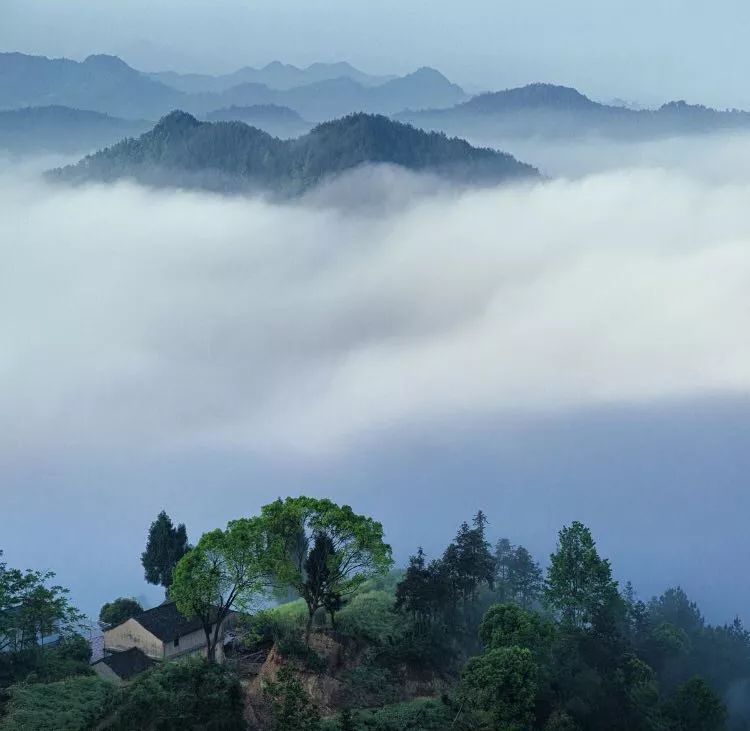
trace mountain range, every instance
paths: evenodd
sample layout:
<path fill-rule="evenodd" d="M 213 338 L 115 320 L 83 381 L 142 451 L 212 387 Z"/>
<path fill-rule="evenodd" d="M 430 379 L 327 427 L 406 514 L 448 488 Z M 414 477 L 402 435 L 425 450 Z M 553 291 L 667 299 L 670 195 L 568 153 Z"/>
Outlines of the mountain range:
<path fill-rule="evenodd" d="M 45 153 L 82 153 L 108 146 L 126 137 L 140 135 L 151 127 L 152 123 L 141 120 L 126 120 L 95 112 L 59 106 L 47 106 L 0 111 L 0 150 L 19 155 Z"/>
<path fill-rule="evenodd" d="M 187 92 L 179 77 L 146 74 L 132 68 L 116 56 L 93 55 L 80 62 L 14 53 L 1 53 L 0 58 L 0 110 L 34 106 L 60 105 L 89 110 L 130 119 L 157 119 L 172 109 L 179 108 L 200 116 L 221 108 L 272 104 L 289 107 L 312 122 L 323 121 L 357 111 L 387 114 L 394 114 L 407 108 L 446 107 L 468 99 L 463 90 L 434 69 L 422 68 L 406 76 L 387 79 L 376 85 L 370 76 L 364 84 L 361 72 L 335 77 L 330 76 L 339 66 L 325 66 L 326 73 L 309 68 L 299 73 L 308 80 L 322 76 L 319 80 L 288 88 L 273 88 L 263 83 L 243 79 L 253 77 L 244 70 L 229 76 L 240 83 L 223 89 L 227 81 L 223 78 L 216 89 Z M 164 83 L 164 79 L 171 79 L 179 88 Z"/>
<path fill-rule="evenodd" d="M 750 113 L 737 110 L 722 111 L 681 101 L 669 102 L 656 109 L 641 109 L 603 104 L 592 100 L 575 89 L 551 84 L 538 83 L 497 92 L 481 94 L 449 108 L 401 112 L 394 117 L 424 129 L 479 139 L 499 139 L 536 137 L 548 139 L 593 136 L 624 139 L 642 139 L 736 129 L 750 129 Z"/>
<path fill-rule="evenodd" d="M 239 107 L 235 106 L 219 109 L 209 113 L 205 117 L 206 121 L 240 121 L 257 128 L 263 130 L 276 137 L 286 139 L 298 137 L 310 131 L 315 125 L 301 117 L 298 113 L 289 108 L 273 104 Z"/>
<path fill-rule="evenodd" d="M 136 70 L 114 55 L 93 55 L 81 62 L 15 53 L 0 53 L 0 148 L 25 155 L 40 152 L 87 152 L 143 132 L 175 108 L 207 121 L 241 121 L 285 140 L 309 133 L 316 124 L 357 112 L 386 115 L 427 131 L 438 131 L 482 144 L 506 148 L 513 140 L 535 138 L 553 140 L 598 137 L 622 140 L 637 140 L 720 131 L 750 129 L 750 113 L 736 110 L 717 110 L 680 101 L 670 102 L 657 109 L 641 109 L 632 105 L 600 103 L 569 87 L 540 83 L 470 97 L 438 71 L 426 67 L 401 77 L 371 76 L 345 63 L 315 64 L 303 69 L 275 62 L 260 69 L 248 67 L 219 77 L 199 74 L 149 73 Z"/>
<path fill-rule="evenodd" d="M 398 77 L 391 75 L 371 75 L 361 71 L 346 62 L 326 63 L 314 63 L 304 68 L 275 61 L 261 68 L 245 67 L 228 74 L 214 76 L 206 74 L 182 74 L 171 71 L 146 74 L 151 78 L 186 93 L 223 92 L 239 84 L 250 83 L 262 84 L 272 89 L 284 90 L 339 78 L 348 78 L 366 87 L 377 86 Z"/>
<path fill-rule="evenodd" d="M 537 170 L 508 155 L 490 149 L 473 147 L 463 140 L 450 139 L 440 133 L 428 133 L 378 115 L 359 113 L 318 125 L 309 133 L 297 139 L 284 141 L 240 122 L 202 122 L 181 110 L 163 117 L 153 129 L 136 139 L 128 139 L 84 159 L 76 165 L 52 171 L 52 178 L 74 182 L 105 181 L 132 179 L 151 185 L 191 187 L 222 191 L 262 191 L 283 197 L 297 195 L 336 175 L 368 163 L 397 165 L 410 170 L 428 172 L 459 183 L 488 184 L 538 176 Z"/>

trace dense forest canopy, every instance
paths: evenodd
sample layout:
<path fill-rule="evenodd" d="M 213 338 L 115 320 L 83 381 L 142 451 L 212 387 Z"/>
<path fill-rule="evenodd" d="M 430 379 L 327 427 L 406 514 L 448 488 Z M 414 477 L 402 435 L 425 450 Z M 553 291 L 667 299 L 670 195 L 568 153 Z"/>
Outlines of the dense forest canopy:
<path fill-rule="evenodd" d="M 55 172 L 57 178 L 74 181 L 110 180 L 130 178 L 154 184 L 195 186 L 221 190 L 264 190 L 281 195 L 296 195 L 324 180 L 363 164 L 385 163 L 443 176 L 454 181 L 477 184 L 535 177 L 535 169 L 516 160 L 509 155 L 485 148 L 477 148 L 460 139 L 452 139 L 438 133 L 428 133 L 378 115 L 355 114 L 316 126 L 309 134 L 294 140 L 280 140 L 260 130 L 239 122 L 201 122 L 187 113 L 176 111 L 165 117 L 149 132 L 136 139 L 128 139 L 86 158 L 77 164 Z"/>
<path fill-rule="evenodd" d="M 482 510 L 462 525 L 440 556 L 431 559 L 419 548 L 402 571 L 391 572 L 391 554 L 379 522 L 325 499 L 297 497 L 270 503 L 255 516 L 231 521 L 225 530 L 211 530 L 185 552 L 185 530 L 160 513 L 149 532 L 149 544 L 161 531 L 185 553 L 159 574 L 169 577 L 170 593 L 186 617 L 238 612 L 236 652 L 223 662 L 209 649 L 208 659 L 161 663 L 120 687 L 91 676 L 88 645 L 79 633 L 83 617 L 71 606 L 64 588 L 51 585 L 52 574 L 17 570 L 0 563 L 0 714 L 0 729 L 53 727 L 63 729 L 128 729 L 136 718 L 142 729 L 213 728 L 327 731 L 426 729 L 541 731 L 741 731 L 750 725 L 750 635 L 738 619 L 724 626 L 711 626 L 680 587 L 644 602 L 629 583 L 621 587 L 587 527 L 578 521 L 563 527 L 545 570 L 525 548 L 502 536 L 490 542 L 490 522 Z M 102 607 L 102 617 L 123 621 L 141 609 L 134 601 L 121 598 Z M 256 684 L 242 675 L 243 657 L 261 653 L 268 657 Z M 259 599 L 286 596 L 285 603 L 259 611 Z M 43 645 L 43 636 L 53 630 L 62 638 L 55 645 Z M 325 687 L 339 688 L 334 696 L 320 695 Z M 214 646 L 225 638 L 215 629 Z M 435 700 L 414 699 L 426 693 Z"/>

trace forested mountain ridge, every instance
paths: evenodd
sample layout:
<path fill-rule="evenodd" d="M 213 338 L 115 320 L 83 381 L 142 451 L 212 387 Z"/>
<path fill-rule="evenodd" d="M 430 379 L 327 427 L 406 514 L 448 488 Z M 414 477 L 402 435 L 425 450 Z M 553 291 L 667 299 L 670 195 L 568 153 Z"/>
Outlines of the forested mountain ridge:
<path fill-rule="evenodd" d="M 750 129 L 750 113 L 738 110 L 718 110 L 681 101 L 668 102 L 657 109 L 635 109 L 596 102 L 573 88 L 543 83 L 536 83 L 521 87 L 481 94 L 450 108 L 401 112 L 395 118 L 425 128 L 463 136 L 528 137 L 560 138 L 564 137 L 595 136 L 635 139 L 736 129 Z"/>
<path fill-rule="evenodd" d="M 53 177 L 70 181 L 107 181 L 129 178 L 156 185 L 175 185 L 228 191 L 259 190 L 285 196 L 302 193 L 323 180 L 365 164 L 385 163 L 434 174 L 462 183 L 484 184 L 537 176 L 536 170 L 507 154 L 484 148 L 473 147 L 463 140 L 450 138 L 438 133 L 428 133 L 378 115 L 355 114 L 316 126 L 309 134 L 294 140 L 280 140 L 260 130 L 239 122 L 201 122 L 186 112 L 175 111 L 166 116 L 150 131 L 135 139 L 128 139 L 88 157 L 77 164 L 53 172 Z"/>

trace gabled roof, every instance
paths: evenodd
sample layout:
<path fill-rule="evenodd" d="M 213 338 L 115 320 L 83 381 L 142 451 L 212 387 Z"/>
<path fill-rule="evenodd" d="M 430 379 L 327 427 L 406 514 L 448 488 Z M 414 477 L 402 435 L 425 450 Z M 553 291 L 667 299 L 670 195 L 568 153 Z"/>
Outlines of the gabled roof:
<path fill-rule="evenodd" d="M 172 602 L 166 602 L 132 618 L 139 623 L 142 627 L 162 641 L 167 642 L 201 629 L 202 625 L 199 618 L 186 619 L 177 609 L 176 605 Z"/>
<path fill-rule="evenodd" d="M 134 647 L 127 650 L 106 656 L 92 665 L 104 664 L 108 666 L 120 679 L 127 680 L 148 669 L 156 662 L 144 654 L 139 648 Z"/>

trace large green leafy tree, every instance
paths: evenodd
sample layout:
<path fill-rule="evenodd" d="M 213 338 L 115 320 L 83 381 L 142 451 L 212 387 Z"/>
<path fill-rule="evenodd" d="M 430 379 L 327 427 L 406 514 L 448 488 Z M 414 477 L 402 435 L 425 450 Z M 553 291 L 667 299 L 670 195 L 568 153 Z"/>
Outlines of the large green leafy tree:
<path fill-rule="evenodd" d="M 492 724 L 489 728 L 507 731 L 526 731 L 533 726 L 537 686 L 536 678 L 537 672 L 531 651 L 515 646 L 491 649 L 480 655 L 470 659 L 464 669 L 461 681 L 461 694 L 465 702 L 472 708 L 489 716 Z"/>
<path fill-rule="evenodd" d="M 479 629 L 479 637 L 486 648 L 495 649 L 516 646 L 530 650 L 536 659 L 548 656 L 555 633 L 555 628 L 552 622 L 536 612 L 526 610 L 516 604 L 507 603 L 493 605 L 485 614 Z"/>
<path fill-rule="evenodd" d="M 142 564 L 144 568 L 146 581 L 152 584 L 160 585 L 168 590 L 171 584 L 173 571 L 177 563 L 190 549 L 185 524 L 175 525 L 165 511 L 161 511 L 149 529 L 146 548 L 141 557 Z"/>
<path fill-rule="evenodd" d="M 307 630 L 309 634 L 316 611 L 324 606 L 333 617 L 340 602 L 353 593 L 369 578 L 387 573 L 393 564 L 390 546 L 384 542 L 382 525 L 369 517 L 357 514 L 348 506 L 339 506 L 330 500 L 302 497 L 280 499 L 262 508 L 262 519 L 268 531 L 270 552 L 275 578 L 278 583 L 290 586 L 304 599 L 308 610 Z"/>
<path fill-rule="evenodd" d="M 585 525 L 576 521 L 560 530 L 556 552 L 551 555 L 545 587 L 545 599 L 551 607 L 558 611 L 564 624 L 572 628 L 582 629 L 589 626 L 608 608 L 618 601 L 617 583 L 613 580 L 609 561 L 600 557 L 590 530 Z"/>
<path fill-rule="evenodd" d="M 136 599 L 125 597 L 120 597 L 110 602 L 105 603 L 101 608 L 99 615 L 99 621 L 102 626 L 111 627 L 118 625 L 131 618 L 136 616 L 144 611 L 140 603 Z"/>
<path fill-rule="evenodd" d="M 52 583 L 55 573 L 9 568 L 5 562 L 0 562 L 0 651 L 16 652 L 40 644 L 46 636 L 53 635 L 70 636 L 78 630 L 84 617 L 70 602 L 68 589 Z"/>
<path fill-rule="evenodd" d="M 702 678 L 694 677 L 681 686 L 670 700 L 666 704 L 664 714 L 668 731 L 722 731 L 725 727 L 727 712 L 725 707 L 721 700 Z"/>
<path fill-rule="evenodd" d="M 268 590 L 269 582 L 267 534 L 262 519 L 255 517 L 230 522 L 225 530 L 216 529 L 203 535 L 196 546 L 181 558 L 175 569 L 170 594 L 180 612 L 187 617 L 199 617 L 207 640 L 207 656 L 210 661 L 216 659 L 216 649 L 223 640 L 226 619 L 233 610 L 246 610 Z"/>

